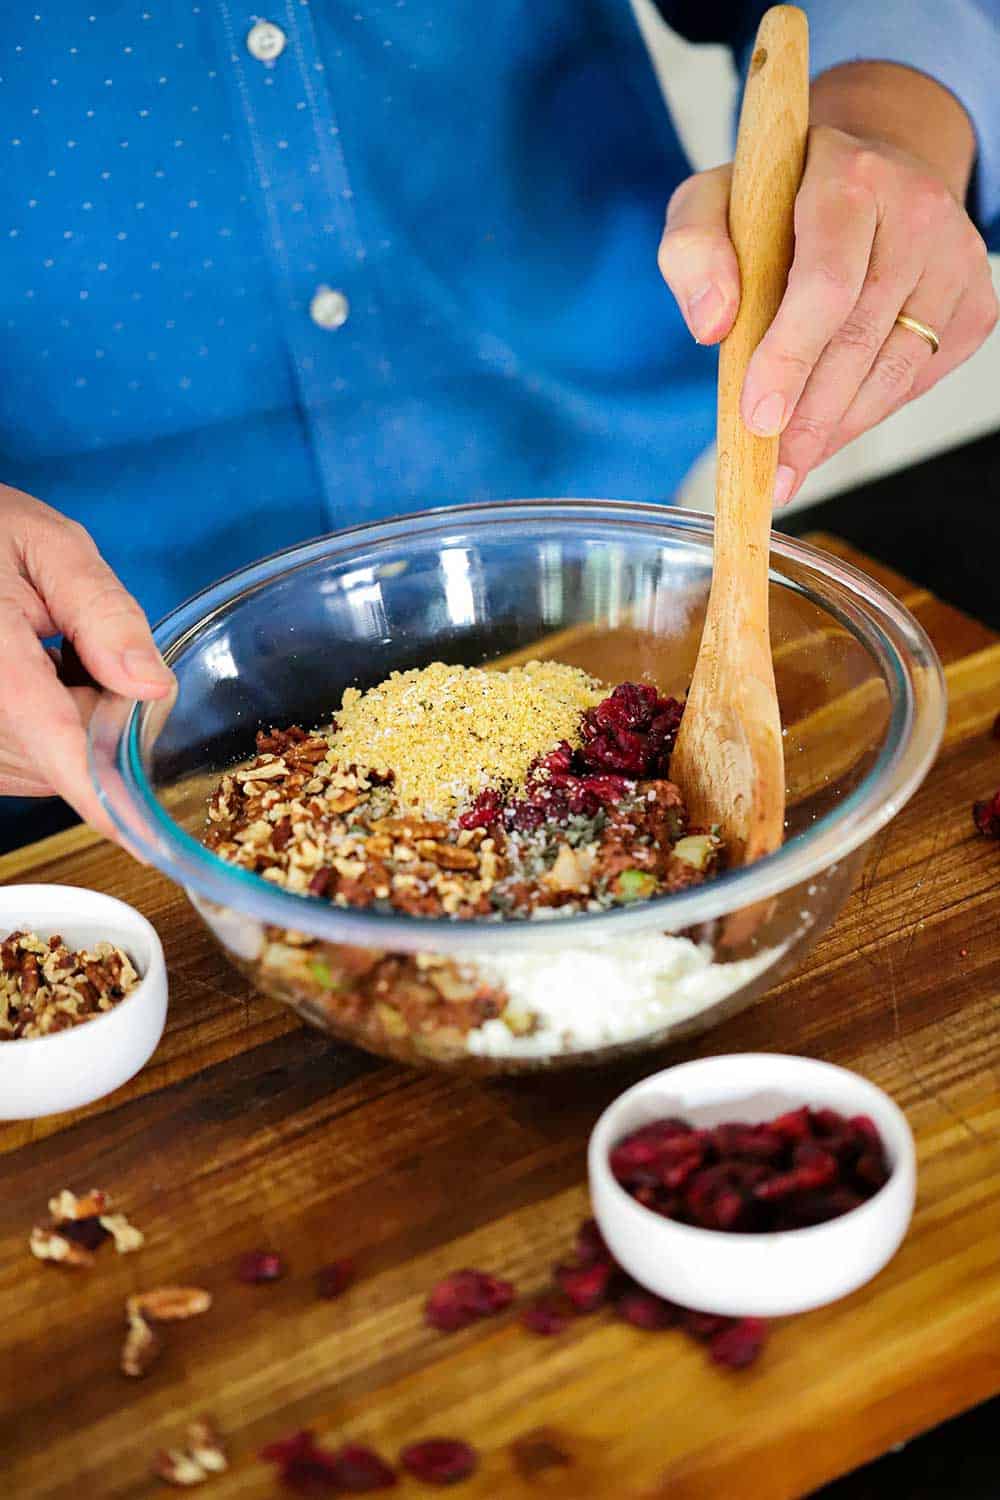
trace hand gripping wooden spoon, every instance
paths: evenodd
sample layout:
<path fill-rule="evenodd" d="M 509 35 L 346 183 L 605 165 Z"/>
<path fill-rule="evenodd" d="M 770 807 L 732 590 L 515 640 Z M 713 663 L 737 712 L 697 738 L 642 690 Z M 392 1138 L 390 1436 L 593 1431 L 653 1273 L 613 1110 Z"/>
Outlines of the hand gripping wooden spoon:
<path fill-rule="evenodd" d="M 748 864 L 781 846 L 785 812 L 783 748 L 769 633 L 768 604 L 769 542 L 778 439 L 754 436 L 740 419 L 740 396 L 748 363 L 781 302 L 793 254 L 793 208 L 803 169 L 808 123 L 808 33 L 805 13 L 790 5 L 769 9 L 759 26 L 743 98 L 730 197 L 729 224 L 741 275 L 741 300 L 735 324 L 721 345 L 718 387 L 716 514 L 712 582 L 700 646 L 670 772 L 682 790 L 694 824 L 719 826 L 732 864 Z"/>

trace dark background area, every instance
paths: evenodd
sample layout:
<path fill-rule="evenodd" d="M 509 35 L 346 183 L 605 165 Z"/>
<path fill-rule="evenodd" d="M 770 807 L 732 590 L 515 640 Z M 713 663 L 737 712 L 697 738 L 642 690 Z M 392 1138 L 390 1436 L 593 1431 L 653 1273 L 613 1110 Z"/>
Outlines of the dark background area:
<path fill-rule="evenodd" d="M 993 628 L 1000 629 L 1000 429 L 976 441 L 829 500 L 777 522 L 779 529 L 798 535 L 815 529 L 834 532 Z M 1000 1479 L 993 1495 L 1000 1497 Z"/>
<path fill-rule="evenodd" d="M 776 518 L 780 529 L 796 535 L 819 529 L 835 533 L 970 614 L 1000 630 L 1000 436 L 998 432 L 783 519 Z M 886 1494 L 917 1500 L 1000 1500 L 1000 1480 L 996 1457 L 1000 1443 L 1000 1397 L 815 1493 L 814 1500 L 882 1500 Z M 0 820 L 0 850 L 46 836 L 75 821 L 63 804 L 55 801 L 8 806 Z M 927 1369 L 927 1380 L 936 1378 L 933 1368 Z"/>

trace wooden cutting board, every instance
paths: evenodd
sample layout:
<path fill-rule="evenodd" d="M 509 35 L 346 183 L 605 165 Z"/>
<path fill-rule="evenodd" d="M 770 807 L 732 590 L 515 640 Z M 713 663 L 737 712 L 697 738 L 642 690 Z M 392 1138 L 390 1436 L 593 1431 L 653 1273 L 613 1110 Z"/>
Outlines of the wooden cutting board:
<path fill-rule="evenodd" d="M 1000 745 L 989 733 L 1000 704 L 1000 640 L 989 630 L 830 537 L 815 539 L 888 584 L 926 625 L 946 664 L 952 705 L 943 757 L 925 787 L 875 842 L 861 885 L 842 916 L 795 977 L 703 1040 L 615 1070 L 494 1084 L 412 1072 L 336 1045 L 249 990 L 223 962 L 178 890 L 77 829 L 0 860 L 0 879 L 75 882 L 133 901 L 161 931 L 171 973 L 171 1020 L 152 1064 L 108 1101 L 56 1119 L 0 1127 L 0 1493 L 8 1500 L 124 1500 L 167 1492 L 147 1471 L 153 1451 L 176 1442 L 193 1415 L 211 1412 L 231 1444 L 232 1470 L 194 1492 L 216 1500 L 277 1496 L 273 1470 L 254 1457 L 261 1444 L 307 1425 L 331 1445 L 350 1436 L 393 1457 L 403 1444 L 430 1434 L 466 1438 L 483 1454 L 480 1473 L 455 1492 L 465 1497 L 774 1500 L 801 1495 L 1000 1389 L 1000 847 L 973 834 L 969 805 L 1000 782 Z M 471 1264 L 511 1278 L 525 1296 L 541 1287 L 587 1210 L 584 1146 L 599 1110 L 636 1076 L 699 1053 L 751 1049 L 793 1050 L 852 1066 L 891 1092 L 909 1116 L 919 1148 L 918 1213 L 900 1254 L 873 1284 L 834 1307 L 777 1324 L 760 1365 L 740 1375 L 716 1370 L 680 1334 L 646 1335 L 597 1314 L 555 1340 L 527 1335 L 512 1316 L 446 1337 L 423 1326 L 422 1299 L 441 1274 Z M 95 1185 L 111 1191 L 148 1237 L 144 1251 L 120 1258 L 107 1246 L 90 1272 L 64 1271 L 31 1259 L 26 1238 L 52 1193 Z M 126 1295 L 176 1281 L 208 1287 L 216 1300 L 206 1317 L 168 1328 L 166 1353 L 144 1381 L 129 1381 L 117 1372 Z M 281 1250 L 291 1269 L 282 1282 L 249 1288 L 233 1277 L 236 1256 L 261 1245 Z M 357 1259 L 358 1283 L 341 1301 L 317 1301 L 312 1272 L 343 1255 Z M 408 1481 L 399 1497 L 431 1493 Z"/>

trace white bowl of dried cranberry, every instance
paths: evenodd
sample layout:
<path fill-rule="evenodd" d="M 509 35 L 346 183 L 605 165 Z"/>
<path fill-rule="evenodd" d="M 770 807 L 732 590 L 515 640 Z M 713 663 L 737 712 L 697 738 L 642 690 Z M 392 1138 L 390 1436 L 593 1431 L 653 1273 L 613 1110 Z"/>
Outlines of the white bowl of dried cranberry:
<path fill-rule="evenodd" d="M 648 1077 L 614 1101 L 597 1122 L 589 1144 L 589 1174 L 594 1213 L 612 1255 L 638 1283 L 662 1297 L 686 1307 L 729 1316 L 781 1316 L 806 1311 L 844 1297 L 873 1278 L 893 1256 L 907 1233 L 915 1198 L 915 1147 L 904 1113 L 883 1091 L 861 1076 L 825 1062 L 781 1054 L 737 1054 L 699 1059 Z"/>
<path fill-rule="evenodd" d="M 136 1074 L 154 1052 L 164 1029 L 167 1001 L 167 976 L 161 944 L 151 924 L 129 905 L 109 896 L 72 886 L 27 884 L 0 887 L 0 1120 L 36 1118 L 75 1109 L 111 1093 Z"/>

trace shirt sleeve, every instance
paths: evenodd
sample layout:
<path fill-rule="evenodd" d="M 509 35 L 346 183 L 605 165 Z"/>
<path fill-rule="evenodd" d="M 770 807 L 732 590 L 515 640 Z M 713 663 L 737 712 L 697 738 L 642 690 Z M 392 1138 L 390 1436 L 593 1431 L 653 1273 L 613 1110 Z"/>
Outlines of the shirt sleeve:
<path fill-rule="evenodd" d="M 968 207 L 994 249 L 1000 247 L 1000 0 L 796 0 L 809 18 L 812 77 L 840 64 L 858 60 L 897 62 L 929 75 L 950 90 L 965 108 L 977 135 L 978 152 Z M 728 42 L 741 73 L 744 77 L 756 29 L 768 5 L 764 0 L 654 0 L 668 24 L 692 42 Z"/>
<path fill-rule="evenodd" d="M 905 0 L 905 4 L 881 4 L 876 0 L 799 0 L 810 21 L 810 70 L 813 77 L 839 64 L 864 59 L 902 64 L 926 74 L 945 86 L 965 108 L 976 132 L 978 147 L 970 207 L 981 229 L 992 230 L 995 244 L 1000 226 L 1000 0 Z"/>

